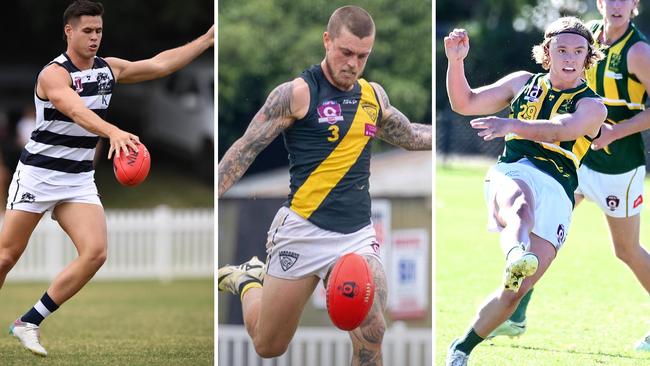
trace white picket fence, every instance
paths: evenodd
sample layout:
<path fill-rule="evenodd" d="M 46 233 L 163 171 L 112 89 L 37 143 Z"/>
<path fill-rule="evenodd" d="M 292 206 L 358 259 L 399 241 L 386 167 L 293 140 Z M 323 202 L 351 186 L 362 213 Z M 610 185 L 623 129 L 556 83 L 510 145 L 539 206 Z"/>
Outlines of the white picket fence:
<path fill-rule="evenodd" d="M 293 339 L 286 353 L 279 358 L 269 359 L 262 359 L 257 355 L 244 326 L 220 325 L 218 327 L 218 365 L 241 366 L 334 366 L 350 365 L 351 357 L 351 342 L 347 333 L 331 327 L 300 327 Z M 396 322 L 385 334 L 382 348 L 384 365 L 417 366 L 432 366 L 432 334 L 431 329 L 416 328 L 407 328 L 403 322 Z"/>
<path fill-rule="evenodd" d="M 108 259 L 94 278 L 98 279 L 153 279 L 168 280 L 176 278 L 213 277 L 214 229 L 213 209 L 172 209 L 162 206 L 154 209 L 140 210 L 106 210 L 108 233 Z M 26 250 L 17 264 L 8 275 L 8 281 L 31 281 L 50 280 L 68 263 L 76 257 L 76 250 L 71 241 L 55 221 L 46 214 L 37 227 L 33 234 Z"/>

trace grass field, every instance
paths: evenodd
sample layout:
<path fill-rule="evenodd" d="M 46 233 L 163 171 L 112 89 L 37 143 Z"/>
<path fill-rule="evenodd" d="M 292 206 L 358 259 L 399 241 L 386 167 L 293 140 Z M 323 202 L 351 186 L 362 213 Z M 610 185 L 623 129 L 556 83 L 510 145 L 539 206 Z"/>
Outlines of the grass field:
<path fill-rule="evenodd" d="M 213 319 L 213 285 L 211 280 L 175 281 L 169 283 L 151 282 L 92 282 L 43 323 L 41 339 L 49 354 L 46 358 L 36 357 L 21 347 L 16 339 L 7 334 L 8 327 L 15 318 L 31 307 L 48 286 L 43 283 L 25 284 L 8 282 L 0 292 L 0 365 L 148 365 L 213 365 L 214 354 Z"/>
<path fill-rule="evenodd" d="M 538 284 L 528 309 L 528 330 L 522 337 L 515 339 L 501 337 L 481 343 L 471 354 L 469 365 L 565 366 L 614 365 L 650 365 L 650 354 L 641 354 L 632 350 L 632 345 L 650 329 L 650 302 L 648 296 L 631 272 L 613 253 L 605 220 L 602 214 L 592 202 L 584 202 L 576 210 L 567 241 L 549 270 Z M 500 284 L 504 260 L 498 242 L 498 235 L 486 232 L 486 212 L 483 200 L 483 176 L 488 167 L 456 167 L 437 170 L 436 275 L 436 365 L 443 365 L 447 347 L 454 338 L 466 332 L 481 302 Z M 641 242 L 650 245 L 650 216 L 647 203 L 642 218 Z M 650 192 L 650 185 L 646 183 L 646 192 Z"/>

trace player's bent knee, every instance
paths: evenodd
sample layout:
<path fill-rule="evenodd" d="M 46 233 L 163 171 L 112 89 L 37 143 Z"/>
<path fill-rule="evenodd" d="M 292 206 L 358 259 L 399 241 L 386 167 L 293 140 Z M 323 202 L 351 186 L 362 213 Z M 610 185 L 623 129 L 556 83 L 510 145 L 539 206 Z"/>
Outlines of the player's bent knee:
<path fill-rule="evenodd" d="M 16 263 L 18 259 L 11 255 L 10 254 L 0 253 L 0 273 L 8 272 Z"/>
<path fill-rule="evenodd" d="M 614 243 L 614 249 L 616 257 L 626 263 L 634 261 L 638 255 L 638 250 L 640 249 L 640 245 L 631 243 L 627 243 L 619 241 Z"/>
<path fill-rule="evenodd" d="M 255 350 L 258 355 L 263 358 L 273 358 L 278 357 L 282 355 L 288 350 L 289 342 L 283 342 L 274 340 L 269 342 L 260 342 L 255 340 L 254 343 Z"/>
<path fill-rule="evenodd" d="M 95 249 L 88 250 L 80 255 L 80 257 L 93 266 L 97 267 L 101 267 L 105 262 L 107 258 L 107 251 L 106 247 L 99 247 Z"/>

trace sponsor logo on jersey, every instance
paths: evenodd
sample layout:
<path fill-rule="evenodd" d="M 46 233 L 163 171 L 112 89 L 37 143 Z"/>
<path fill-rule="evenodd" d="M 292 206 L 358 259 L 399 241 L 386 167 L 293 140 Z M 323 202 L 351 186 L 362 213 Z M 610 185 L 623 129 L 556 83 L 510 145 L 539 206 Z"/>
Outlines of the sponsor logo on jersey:
<path fill-rule="evenodd" d="M 376 125 L 370 124 L 371 123 L 367 123 L 365 124 L 365 128 L 364 135 L 366 136 L 375 137 L 377 129 Z"/>
<path fill-rule="evenodd" d="M 341 106 L 340 104 L 334 101 L 326 101 L 317 107 L 317 112 L 319 116 L 318 121 L 320 123 L 325 123 L 334 124 L 337 122 L 345 120 L 342 115 Z"/>
<path fill-rule="evenodd" d="M 529 102 L 533 102 L 533 103 L 538 101 L 538 99 L 542 92 L 542 89 L 537 85 L 533 85 L 527 94 L 523 99 Z"/>
<path fill-rule="evenodd" d="M 610 195 L 606 197 L 606 203 L 610 211 L 614 211 L 618 208 L 620 203 L 620 199 L 616 196 L 614 195 Z"/>
<path fill-rule="evenodd" d="M 560 224 L 557 229 L 557 241 L 559 245 L 562 245 L 564 242 L 566 238 L 566 234 L 565 227 L 562 225 L 564 224 Z"/>
<path fill-rule="evenodd" d="M 644 196 L 640 195 L 634 200 L 633 207 L 633 208 L 637 208 L 639 206 L 643 203 L 643 197 Z"/>
<path fill-rule="evenodd" d="M 294 252 L 288 251 L 280 251 L 279 256 L 280 264 L 282 268 L 285 272 L 288 270 L 295 264 L 299 257 L 299 254 Z"/>
<path fill-rule="evenodd" d="M 353 298 L 358 294 L 359 290 L 359 288 L 355 281 L 349 281 L 348 282 L 344 282 L 342 285 L 338 286 L 337 290 L 344 296 L 351 298 Z"/>

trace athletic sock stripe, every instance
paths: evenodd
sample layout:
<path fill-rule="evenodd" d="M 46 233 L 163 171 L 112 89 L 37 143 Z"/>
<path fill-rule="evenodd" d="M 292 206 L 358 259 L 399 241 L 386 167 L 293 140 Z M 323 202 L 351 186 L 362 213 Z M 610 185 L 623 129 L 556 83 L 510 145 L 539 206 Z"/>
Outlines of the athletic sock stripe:
<path fill-rule="evenodd" d="M 51 314 L 51 312 L 40 300 L 34 305 L 34 309 L 45 318 Z"/>
<path fill-rule="evenodd" d="M 256 279 L 252 279 L 242 283 L 239 288 L 240 296 L 240 300 L 243 299 L 244 294 L 249 290 L 252 288 L 262 288 L 262 285 L 260 281 Z"/>

